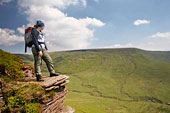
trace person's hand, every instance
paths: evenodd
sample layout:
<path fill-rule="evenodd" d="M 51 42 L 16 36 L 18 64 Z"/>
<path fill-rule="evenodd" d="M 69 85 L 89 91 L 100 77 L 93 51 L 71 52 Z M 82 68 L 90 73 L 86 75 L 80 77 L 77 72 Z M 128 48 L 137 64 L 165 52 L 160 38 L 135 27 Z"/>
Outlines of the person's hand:
<path fill-rule="evenodd" d="M 39 56 L 43 57 L 41 56 L 43 55 L 42 51 L 39 51 Z"/>

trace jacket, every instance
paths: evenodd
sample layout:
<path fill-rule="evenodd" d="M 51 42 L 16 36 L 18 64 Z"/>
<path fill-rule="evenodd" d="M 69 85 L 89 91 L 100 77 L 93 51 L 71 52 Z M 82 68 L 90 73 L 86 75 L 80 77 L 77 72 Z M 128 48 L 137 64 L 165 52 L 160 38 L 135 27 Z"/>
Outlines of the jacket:
<path fill-rule="evenodd" d="M 36 28 L 33 28 L 32 32 L 31 30 L 33 44 L 38 52 L 42 50 L 42 48 L 38 45 L 42 44 L 42 42 L 38 42 L 38 37 L 40 33 L 39 32 Z M 45 45 L 45 49 L 48 50 L 48 49 L 45 42 L 43 44 Z"/>

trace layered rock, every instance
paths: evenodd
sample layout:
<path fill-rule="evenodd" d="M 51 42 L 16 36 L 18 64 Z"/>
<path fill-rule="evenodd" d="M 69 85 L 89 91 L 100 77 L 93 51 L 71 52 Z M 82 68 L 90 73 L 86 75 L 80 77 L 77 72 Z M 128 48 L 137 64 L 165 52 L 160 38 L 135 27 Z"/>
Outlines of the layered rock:
<path fill-rule="evenodd" d="M 42 95 L 40 103 L 41 105 L 40 112 L 43 113 L 74 113 L 74 109 L 68 106 L 64 106 L 64 99 L 65 99 L 68 92 L 66 85 L 71 81 L 67 80 L 69 79 L 69 77 L 65 75 L 61 75 L 52 77 L 47 77 L 43 76 L 41 81 L 39 82 L 36 81 L 36 78 L 33 72 L 34 72 L 32 67 L 28 65 L 25 65 L 23 68 L 23 70 L 25 77 L 18 81 L 17 81 L 15 85 L 19 87 L 23 87 L 30 84 L 34 84 L 38 85 L 44 89 L 45 93 L 46 94 L 42 94 L 43 96 Z M 3 98 L 2 91 L 2 85 L 0 81 L 0 103 Z M 0 72 L 4 72 L 3 70 Z M 1 108 L 0 111 L 1 113 Z"/>
<path fill-rule="evenodd" d="M 32 77 L 33 80 L 35 77 L 34 68 L 32 66 L 24 64 L 23 68 L 22 69 L 25 76 L 24 79 L 27 80 L 28 79 L 29 81 Z"/>
<path fill-rule="evenodd" d="M 43 81 L 39 83 L 47 92 L 49 91 L 53 91 L 56 93 L 53 96 L 53 98 L 47 96 L 45 100 L 44 99 L 44 104 L 42 104 L 43 108 L 43 112 L 41 113 L 59 113 L 63 112 L 64 113 L 64 109 L 65 108 L 64 105 L 64 100 L 66 97 L 66 93 L 67 95 L 68 90 L 67 90 L 65 85 L 69 83 L 68 76 L 64 75 L 58 75 L 60 76 L 52 77 L 43 77 Z M 72 112 L 70 112 L 71 113 L 75 112 L 74 111 L 73 109 Z M 67 112 L 65 112 L 65 113 L 69 113 L 69 112 Z"/>
<path fill-rule="evenodd" d="M 26 83 L 33 84 L 37 84 L 44 88 L 47 94 L 47 95 L 44 96 L 42 104 L 42 113 L 74 113 L 74 109 L 68 106 L 64 106 L 64 100 L 66 97 L 68 91 L 66 87 L 66 83 L 67 84 L 71 81 L 67 80 L 70 78 L 68 76 L 64 75 L 58 75 L 60 76 L 48 77 L 42 77 L 42 81 L 38 82 L 37 83 L 34 78 L 34 81 L 30 81 Z M 50 92 L 53 91 L 53 95 L 48 94 L 48 92 Z"/>

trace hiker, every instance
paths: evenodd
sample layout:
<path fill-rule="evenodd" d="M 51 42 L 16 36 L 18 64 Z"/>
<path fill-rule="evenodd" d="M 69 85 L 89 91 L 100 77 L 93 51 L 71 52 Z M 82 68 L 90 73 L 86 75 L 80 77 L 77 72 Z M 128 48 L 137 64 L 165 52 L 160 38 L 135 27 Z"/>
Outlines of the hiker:
<path fill-rule="evenodd" d="M 48 50 L 44 39 L 44 35 L 43 32 L 42 32 L 45 26 L 43 22 L 38 20 L 34 26 L 34 27 L 31 32 L 32 36 L 33 45 L 32 46 L 32 51 L 34 58 L 34 63 L 36 78 L 37 81 L 40 81 L 42 77 L 41 69 L 42 59 L 45 61 L 47 67 L 49 72 L 50 72 L 50 77 L 54 76 L 58 76 L 59 74 L 60 73 L 56 73 L 54 69 L 54 65 L 53 64 L 52 59 L 47 51 Z"/>

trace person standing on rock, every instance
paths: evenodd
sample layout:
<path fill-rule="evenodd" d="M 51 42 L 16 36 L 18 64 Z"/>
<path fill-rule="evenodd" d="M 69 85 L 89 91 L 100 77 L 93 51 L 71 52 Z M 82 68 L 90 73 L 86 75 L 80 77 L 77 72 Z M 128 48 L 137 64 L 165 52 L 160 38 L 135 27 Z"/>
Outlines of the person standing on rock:
<path fill-rule="evenodd" d="M 32 47 L 32 51 L 34 59 L 34 63 L 36 78 L 37 81 L 40 81 L 42 77 L 41 68 L 42 58 L 45 62 L 47 67 L 49 72 L 50 72 L 50 77 L 54 76 L 58 76 L 60 74 L 55 72 L 53 63 L 52 59 L 47 51 L 48 50 L 44 39 L 44 35 L 43 32 L 42 32 L 45 26 L 43 22 L 39 20 L 40 21 L 37 21 L 35 25 L 34 26 L 34 27 L 31 32 L 32 36 L 33 43 Z"/>

